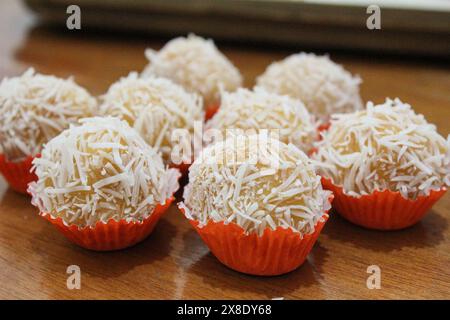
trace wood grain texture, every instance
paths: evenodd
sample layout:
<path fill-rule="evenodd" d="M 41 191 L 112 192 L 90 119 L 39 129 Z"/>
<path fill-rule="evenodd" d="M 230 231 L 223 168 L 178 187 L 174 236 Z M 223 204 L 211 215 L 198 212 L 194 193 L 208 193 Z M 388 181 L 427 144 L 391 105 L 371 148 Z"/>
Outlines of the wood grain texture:
<path fill-rule="evenodd" d="M 46 221 L 38 217 L 28 198 L 7 189 L 5 182 L 0 180 L 0 298 L 7 299 L 21 298 L 100 299 L 177 299 L 181 298 L 204 299 L 246 299 L 283 297 L 287 299 L 429 298 L 450 299 L 450 193 L 444 196 L 422 222 L 406 230 L 394 232 L 379 232 L 366 230 L 352 225 L 333 213 L 305 265 L 285 276 L 264 278 L 243 275 L 226 268 L 214 258 L 188 223 L 173 205 L 148 239 L 133 248 L 113 253 L 95 253 L 72 245 Z M 141 70 L 146 62 L 142 52 L 146 46 L 159 48 L 164 41 L 134 37 L 66 32 L 52 32 L 38 26 L 26 11 L 15 1 L 0 1 L 0 77 L 18 74 L 31 65 L 39 71 L 65 77 L 71 75 L 95 94 L 103 93 L 111 83 L 131 70 Z M 332 58 L 363 78 L 362 92 L 364 99 L 380 102 L 387 96 L 401 98 L 410 103 L 430 121 L 436 124 L 442 135 L 450 133 L 450 71 L 448 65 L 375 57 L 359 57 L 333 54 Z M 221 48 L 244 73 L 246 85 L 252 85 L 255 77 L 272 61 L 283 57 L 293 51 L 276 51 L 265 48 L 232 47 L 219 44 Z M 66 268 L 71 264 L 79 265 L 82 273 L 81 290 L 67 290 L 66 285 Z M 382 289 L 370 290 L 366 288 L 367 267 L 374 264 L 380 265 L 382 273 Z"/>

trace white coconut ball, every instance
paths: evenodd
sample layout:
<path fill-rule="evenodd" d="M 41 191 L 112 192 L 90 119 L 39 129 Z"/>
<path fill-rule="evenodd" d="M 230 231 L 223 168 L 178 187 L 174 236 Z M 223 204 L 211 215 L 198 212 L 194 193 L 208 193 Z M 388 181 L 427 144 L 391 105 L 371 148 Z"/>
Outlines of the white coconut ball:
<path fill-rule="evenodd" d="M 222 94 L 220 109 L 206 125 L 206 129 L 219 129 L 224 139 L 228 132 L 233 133 L 234 130 L 241 130 L 245 133 L 251 133 L 252 129 L 256 133 L 262 130 L 266 130 L 286 144 L 292 143 L 305 152 L 310 152 L 313 143 L 317 136 L 315 125 L 313 119 L 302 103 L 298 100 L 289 97 L 267 92 L 267 91 L 261 88 L 255 88 L 253 91 L 241 88 L 235 92 Z"/>
<path fill-rule="evenodd" d="M 288 95 L 303 102 L 311 113 L 314 114 L 321 123 L 326 123 L 332 114 L 352 112 L 362 108 L 362 103 L 359 91 L 361 81 L 359 77 L 353 76 L 341 66 L 333 62 L 326 56 L 320 56 L 310 53 L 299 53 L 290 56 L 280 61 L 275 62 L 268 66 L 264 73 L 257 78 L 257 85 L 262 87 L 269 91 L 284 95 Z"/>
<path fill-rule="evenodd" d="M 158 204 L 164 204 L 178 188 L 179 171 L 175 169 L 168 169 L 164 166 L 161 156 L 141 138 L 139 134 L 124 121 L 110 117 L 95 117 L 81 120 L 81 126 L 72 126 L 46 144 L 40 158 L 34 158 L 33 163 L 38 180 L 30 184 L 28 191 L 32 194 L 32 203 L 39 208 L 42 214 L 48 214 L 54 218 L 60 217 L 66 225 L 76 225 L 80 227 L 93 226 L 99 221 L 106 222 L 111 219 L 118 221 L 123 219 L 129 222 L 141 222 L 151 214 Z"/>
<path fill-rule="evenodd" d="M 376 105 L 368 102 L 366 110 L 347 114 L 335 115 L 332 119 L 330 129 L 323 134 L 323 139 L 317 145 L 317 151 L 312 157 L 317 160 L 318 172 L 326 178 L 331 179 L 335 185 L 342 186 L 347 194 L 355 196 L 370 194 L 375 190 L 384 190 L 399 191 L 404 197 L 413 199 L 420 195 L 428 195 L 431 190 L 436 190 L 450 185 L 450 134 L 446 139 L 439 134 L 434 125 L 427 122 L 423 116 L 414 112 L 409 104 L 403 103 L 398 99 L 394 100 L 387 99 L 384 104 Z"/>
<path fill-rule="evenodd" d="M 196 124 L 203 124 L 204 114 L 202 100 L 197 94 L 187 92 L 180 86 L 167 79 L 151 77 L 139 78 L 137 73 L 131 73 L 126 77 L 122 78 L 111 86 L 101 98 L 100 115 L 113 116 L 127 121 L 130 126 L 137 130 L 147 143 L 161 152 L 165 163 L 172 163 L 172 159 L 178 162 L 182 160 L 191 161 L 192 148 L 188 149 L 193 143 L 195 136 L 194 128 Z"/>
<path fill-rule="evenodd" d="M 220 98 L 220 90 L 233 91 L 242 85 L 242 78 L 239 71 L 217 48 L 212 40 L 199 37 L 191 34 L 187 37 L 180 37 L 170 40 L 159 52 L 148 48 L 145 53 L 149 61 L 148 65 L 142 72 L 142 77 L 153 76 L 169 78 L 176 83 L 182 85 L 186 90 L 200 94 L 204 98 L 205 108 L 218 105 Z"/>
<path fill-rule="evenodd" d="M 330 207 L 328 200 L 331 192 L 322 189 L 321 180 L 307 156 L 292 144 L 287 145 L 280 141 L 263 135 L 244 136 L 229 138 L 205 148 L 202 153 L 194 162 L 190 169 L 189 176 L 189 182 L 184 191 L 184 201 L 181 205 L 187 217 L 199 221 L 199 227 L 204 226 L 209 220 L 227 223 L 233 222 L 242 227 L 246 233 L 256 233 L 261 235 L 266 228 L 276 229 L 278 227 L 289 228 L 302 234 L 314 233 L 316 224 Z"/>
<path fill-rule="evenodd" d="M 4 78 L 0 84 L 0 152 L 4 153 L 8 159 L 18 161 L 28 156 L 35 156 L 41 151 L 43 144 L 47 142 L 68 127 L 71 123 L 75 123 L 81 118 L 95 116 L 97 103 L 94 97 L 90 95 L 88 91 L 76 84 L 71 78 L 63 79 L 48 75 L 38 74 L 31 67 L 21 76 L 10 78 Z"/>

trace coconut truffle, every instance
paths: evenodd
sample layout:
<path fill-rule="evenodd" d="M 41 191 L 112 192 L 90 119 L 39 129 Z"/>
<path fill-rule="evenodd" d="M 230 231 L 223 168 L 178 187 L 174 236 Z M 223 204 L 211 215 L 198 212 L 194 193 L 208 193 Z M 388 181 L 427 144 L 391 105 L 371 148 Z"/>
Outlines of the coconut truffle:
<path fill-rule="evenodd" d="M 182 85 L 186 90 L 200 94 L 204 100 L 206 109 L 212 105 L 218 105 L 220 96 L 220 89 L 228 91 L 233 91 L 242 85 L 242 78 L 238 70 L 217 48 L 212 40 L 199 37 L 191 34 L 187 37 L 179 37 L 171 40 L 159 51 L 155 51 L 151 49 L 147 49 L 145 53 L 149 61 L 149 64 L 142 73 L 143 78 L 150 75 L 168 78 L 178 84 Z"/>
<path fill-rule="evenodd" d="M 163 158 L 166 163 L 170 163 L 172 150 L 177 146 L 181 148 L 184 141 L 192 142 L 194 135 L 194 126 L 196 122 L 202 123 L 204 119 L 204 114 L 201 97 L 196 94 L 188 93 L 180 86 L 167 79 L 150 77 L 140 79 L 136 73 L 130 73 L 130 75 L 113 84 L 101 99 L 100 114 L 105 115 L 110 115 L 127 121 L 129 125 L 136 129 L 148 144 L 162 152 Z M 176 154 L 173 160 L 181 161 L 181 156 L 189 156 L 185 154 L 180 155 Z M 181 137 L 173 136 L 176 129 Z M 191 157 L 185 159 L 191 161 Z"/>
<path fill-rule="evenodd" d="M 257 78 L 257 86 L 261 86 L 269 91 L 280 94 L 287 95 L 300 100 L 304 103 L 309 111 L 314 114 L 321 123 L 327 122 L 332 114 L 337 113 L 346 113 L 361 109 L 362 103 L 359 92 L 360 78 L 353 76 L 341 66 L 333 62 L 326 56 L 318 56 L 314 54 L 303 53 L 299 53 L 290 56 L 281 61 L 275 62 L 268 66 L 264 73 Z"/>
<path fill-rule="evenodd" d="M 36 73 L 33 69 L 28 69 L 22 76 L 3 79 L 0 85 L 0 152 L 4 153 L 7 158 L 14 161 L 18 161 L 28 156 L 34 156 L 40 152 L 43 144 L 47 142 L 80 118 L 94 116 L 96 109 L 96 100 L 83 88 L 78 85 L 71 79 L 61 79 L 53 76 Z"/>
<path fill-rule="evenodd" d="M 221 100 L 221 107 L 212 119 L 206 124 L 206 129 L 220 129 L 224 138 L 226 135 L 226 130 L 235 129 L 240 129 L 244 131 L 253 130 L 256 134 L 260 129 L 275 130 L 278 135 L 278 139 L 287 144 L 291 143 L 295 145 L 305 152 L 307 152 L 312 148 L 312 144 L 317 135 L 314 122 L 312 118 L 302 103 L 298 100 L 292 99 L 288 97 L 270 93 L 261 88 L 256 88 L 252 91 L 245 89 L 239 89 L 233 93 L 223 93 Z"/>
<path fill-rule="evenodd" d="M 33 162 L 38 181 L 30 184 L 29 191 L 32 195 L 32 202 L 44 214 L 50 214 L 52 218 L 60 217 L 66 225 L 76 225 L 80 227 L 93 226 L 99 221 L 106 222 L 111 219 L 118 221 L 123 219 L 129 222 L 140 222 L 152 213 L 157 204 L 163 204 L 178 188 L 179 170 L 165 168 L 161 156 L 151 147 L 124 121 L 110 117 L 105 118 L 95 117 L 80 120 L 81 126 L 72 126 L 46 144 L 41 158 L 36 158 Z"/>
<path fill-rule="evenodd" d="M 320 179 L 306 155 L 292 144 L 287 145 L 277 140 L 261 135 L 253 135 L 230 138 L 206 147 L 201 154 L 194 162 L 190 169 L 189 176 L 189 184 L 185 187 L 183 208 L 187 217 L 199 221 L 199 227 L 206 225 L 209 220 L 228 223 L 233 222 L 242 227 L 246 233 L 255 233 L 262 235 L 266 227 L 273 229 L 278 227 L 289 228 L 302 234 L 312 233 L 316 224 L 330 206 L 328 200 L 330 192 L 322 189 Z"/>
<path fill-rule="evenodd" d="M 411 106 L 398 100 L 387 99 L 384 104 L 376 105 L 369 102 L 366 110 L 348 114 L 336 115 L 332 119 L 329 131 L 323 134 L 323 140 L 317 144 L 318 152 L 314 155 L 314 159 L 318 160 L 318 172 L 326 178 L 330 178 L 335 185 L 342 186 L 346 194 L 354 196 L 369 194 L 376 190 L 384 190 L 399 191 L 403 197 L 413 199 L 420 195 L 428 195 L 431 189 L 439 189 L 450 184 L 450 135 L 446 140 L 437 131 L 435 126 L 426 122 L 423 115 L 414 113 Z"/>

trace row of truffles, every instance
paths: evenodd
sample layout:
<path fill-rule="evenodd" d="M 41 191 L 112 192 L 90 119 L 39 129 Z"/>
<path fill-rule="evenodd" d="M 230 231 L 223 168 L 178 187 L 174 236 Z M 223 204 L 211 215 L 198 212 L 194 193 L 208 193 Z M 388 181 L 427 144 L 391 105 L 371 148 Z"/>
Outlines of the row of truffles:
<path fill-rule="evenodd" d="M 274 94 L 285 95 L 301 101 L 317 122 L 326 123 L 332 114 L 351 112 L 362 109 L 363 105 L 359 91 L 361 80 L 358 76 L 354 76 L 341 66 L 333 62 L 326 56 L 320 56 L 310 53 L 298 53 L 271 64 L 256 80 L 256 86 Z M 191 34 L 187 38 L 182 37 L 176 38 L 170 41 L 160 50 L 147 49 L 145 53 L 149 63 L 141 73 L 142 78 L 150 76 L 167 78 L 180 85 L 187 91 L 197 93 L 203 98 L 208 119 L 218 107 L 222 107 L 222 92 L 233 92 L 242 86 L 243 80 L 239 71 L 217 48 L 212 41 Z"/>
<path fill-rule="evenodd" d="M 133 73 L 113 84 L 98 101 L 71 79 L 66 80 L 36 73 L 31 69 L 19 77 L 3 79 L 0 88 L 0 105 L 2 109 L 0 120 L 0 151 L 8 160 L 15 161 L 39 154 L 43 144 L 80 119 L 86 117 L 112 115 L 125 120 L 140 133 L 149 144 L 159 149 L 167 162 L 173 147 L 170 137 L 174 129 L 182 128 L 192 133 L 194 121 L 203 121 L 205 108 L 208 119 L 212 114 L 209 109 L 216 110 L 220 103 L 222 111 L 209 127 L 220 128 L 224 126 L 245 129 L 259 129 L 263 124 L 270 129 L 280 129 L 283 142 L 292 142 L 306 151 L 312 145 L 316 121 L 326 122 L 330 115 L 337 112 L 349 112 L 361 108 L 359 93 L 359 79 L 351 76 L 348 72 L 325 57 L 320 57 L 310 54 L 302 54 L 291 56 L 282 61 L 273 64 L 257 79 L 257 86 L 252 92 L 242 89 L 235 91 L 242 86 L 242 77 L 237 69 L 216 47 L 212 41 L 191 35 L 186 38 L 177 38 L 169 42 L 159 51 L 146 50 L 150 63 L 140 75 Z M 249 117 L 252 113 L 257 118 Z M 246 105 L 240 109 L 239 104 Z"/>
<path fill-rule="evenodd" d="M 31 70 L 20 77 L 3 80 L 0 86 L 0 169 L 14 189 L 25 192 L 28 182 L 33 204 L 72 241 L 84 247 L 97 250 L 119 249 L 137 243 L 148 235 L 172 200 L 178 185 L 180 159 L 174 157 L 181 141 L 172 139 L 180 128 L 190 135 L 189 145 L 196 137 L 196 123 L 205 123 L 206 132 L 212 131 L 221 138 L 210 141 L 200 154 L 181 159 L 188 164 L 195 159 L 189 170 L 189 182 L 184 191 L 184 201 L 178 206 L 218 259 L 233 269 L 250 274 L 273 275 L 289 272 L 303 263 L 325 224 L 331 204 L 342 216 L 357 224 L 374 229 L 400 229 L 416 223 L 450 186 L 450 138 L 444 139 L 431 124 L 399 100 L 389 100 L 379 106 L 369 103 L 363 108 L 359 92 L 360 78 L 352 75 L 327 57 L 303 53 L 293 55 L 271 65 L 259 76 L 253 89 L 242 89 L 242 78 L 235 66 L 210 41 L 192 35 L 170 41 L 160 51 L 146 50 L 150 63 L 141 74 L 133 72 L 114 83 L 105 94 L 96 99 L 72 81 L 36 74 Z"/>
<path fill-rule="evenodd" d="M 302 264 L 325 223 L 334 196 L 333 207 L 344 217 L 354 223 L 371 229 L 386 230 L 402 229 L 418 222 L 445 192 L 450 183 L 450 134 L 446 140 L 437 131 L 435 126 L 427 122 L 422 115 L 416 114 L 408 104 L 388 99 L 384 104 L 376 105 L 368 102 L 366 109 L 349 113 L 332 115 L 329 129 L 321 131 L 321 140 L 315 142 L 310 159 L 293 143 L 261 138 L 262 132 L 257 135 L 231 135 L 224 140 L 208 146 L 193 163 L 189 172 L 189 182 L 184 191 L 184 202 L 178 206 L 217 258 L 230 268 L 246 273 L 260 275 L 275 275 L 289 272 Z M 224 117 L 231 119 L 230 124 L 242 127 L 268 116 L 264 111 L 248 114 L 244 121 L 237 115 L 222 116 L 223 107 L 208 124 L 215 124 L 217 119 Z M 251 94 L 241 89 L 233 95 Z M 241 103 L 244 108 L 249 104 Z"/>
<path fill-rule="evenodd" d="M 202 98 L 194 93 L 189 93 L 180 86 L 167 79 L 154 77 L 140 78 L 137 73 L 133 72 L 111 85 L 107 92 L 98 99 L 94 98 L 88 91 L 78 85 L 71 79 L 63 79 L 47 75 L 37 74 L 33 69 L 29 69 L 22 76 L 11 78 L 5 78 L 0 85 L 0 104 L 2 112 L 0 118 L 0 151 L 10 161 L 17 162 L 29 156 L 35 156 L 40 154 L 43 145 L 59 134 L 71 124 L 76 124 L 80 119 L 95 116 L 113 116 L 127 121 L 129 125 L 139 132 L 147 143 L 161 152 L 166 162 L 170 161 L 170 153 L 173 148 L 171 136 L 173 131 L 177 129 L 185 129 L 189 134 L 194 134 L 194 125 L 196 121 L 204 122 L 204 114 Z"/>

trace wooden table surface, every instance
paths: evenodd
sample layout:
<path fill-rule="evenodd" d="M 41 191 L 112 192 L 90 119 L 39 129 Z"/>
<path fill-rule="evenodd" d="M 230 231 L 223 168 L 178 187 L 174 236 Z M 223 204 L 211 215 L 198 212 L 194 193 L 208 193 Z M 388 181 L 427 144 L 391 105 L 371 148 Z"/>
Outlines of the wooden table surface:
<path fill-rule="evenodd" d="M 108 253 L 98 253 L 85 250 L 71 244 L 47 222 L 37 216 L 37 211 L 29 202 L 29 198 L 7 189 L 5 182 L 0 177 L 0 298 L 87 299 L 115 298 L 120 299 L 268 299 L 278 297 L 289 299 L 427 298 L 450 299 L 450 193 L 439 201 L 422 222 L 406 230 L 394 232 L 374 232 L 357 227 L 332 214 L 315 246 L 304 265 L 287 275 L 276 277 L 252 277 L 235 272 L 218 263 L 174 205 L 160 222 L 153 234 L 141 244 L 123 251 Z M 147 46 L 159 48 L 165 39 L 156 40 L 148 37 L 89 34 L 73 31 L 54 32 L 40 26 L 31 15 L 16 1 L 0 1 L 0 77 L 19 74 L 29 66 L 35 67 L 38 71 L 64 77 L 71 75 L 94 94 L 102 94 L 111 83 L 131 70 L 141 70 L 146 62 L 143 53 Z M 398 58 L 381 58 L 381 55 L 360 57 L 354 55 L 332 54 L 332 58 L 363 78 L 362 95 L 365 100 L 383 101 L 385 96 L 398 97 L 408 102 L 431 122 L 436 124 L 441 134 L 446 135 L 450 133 L 450 68 L 446 64 Z M 219 43 L 222 50 L 243 71 L 246 85 L 251 86 L 256 75 L 262 72 L 267 64 L 292 52 L 307 48 L 279 51 L 262 48 L 226 45 Z M 81 269 L 81 290 L 68 290 L 66 268 L 70 265 L 78 265 Z M 368 265 L 378 265 L 381 269 L 381 289 L 369 290 L 366 285 Z"/>

